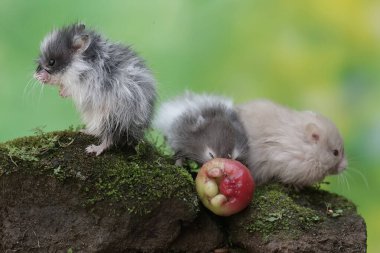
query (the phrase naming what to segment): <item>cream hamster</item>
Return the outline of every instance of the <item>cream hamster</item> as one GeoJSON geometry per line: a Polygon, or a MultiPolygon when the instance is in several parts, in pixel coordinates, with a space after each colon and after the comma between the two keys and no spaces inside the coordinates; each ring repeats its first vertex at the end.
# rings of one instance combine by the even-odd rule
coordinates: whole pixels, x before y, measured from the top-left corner
{"type": "Polygon", "coordinates": [[[327,118],[319,114],[309,111],[296,111],[266,100],[257,100],[241,105],[237,106],[237,111],[244,126],[249,139],[249,151],[248,165],[254,177],[255,181],[259,184],[265,183],[273,179],[283,183],[293,185],[297,187],[309,186],[324,179],[327,175],[341,173],[347,166],[347,161],[344,153],[343,140],[336,126],[327,118]]]}
{"type": "Polygon", "coordinates": [[[247,138],[243,126],[234,110],[232,101],[226,98],[214,95],[202,94],[195,94],[187,91],[183,96],[178,97],[171,101],[164,103],[159,109],[154,122],[154,126],[163,133],[168,143],[174,151],[177,159],[177,164],[181,164],[184,159],[190,159],[202,164],[209,160],[218,157],[235,159],[245,163],[248,152],[247,138]]]}
{"type": "Polygon", "coordinates": [[[153,108],[156,97],[155,81],[150,70],[146,66],[143,61],[130,47],[117,43],[111,42],[96,32],[87,28],[82,24],[74,24],[53,31],[46,36],[41,44],[39,57],[37,61],[38,65],[34,77],[42,83],[57,84],[60,88],[60,95],[64,97],[71,97],[80,113],[86,127],[85,132],[98,137],[101,141],[100,145],[91,145],[86,148],[86,152],[98,155],[111,146],[132,143],[143,137],[144,132],[150,125],[153,114],[153,108]]]}

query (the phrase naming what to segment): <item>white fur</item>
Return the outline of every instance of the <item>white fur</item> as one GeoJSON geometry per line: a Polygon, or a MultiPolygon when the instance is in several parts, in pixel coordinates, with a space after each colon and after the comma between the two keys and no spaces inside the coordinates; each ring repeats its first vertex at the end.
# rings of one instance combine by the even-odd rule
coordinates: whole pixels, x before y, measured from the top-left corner
{"type": "Polygon", "coordinates": [[[58,34],[57,30],[54,30],[46,36],[41,43],[40,48],[41,52],[42,52],[46,51],[48,47],[51,42],[56,40],[58,34]]]}
{"type": "Polygon", "coordinates": [[[248,135],[250,152],[249,161],[249,166],[257,183],[260,184],[267,182],[272,179],[278,180],[284,183],[302,187],[302,186],[311,185],[322,180],[326,175],[339,173],[343,169],[338,167],[346,166],[347,162],[343,154],[343,142],[338,130],[332,122],[321,115],[308,111],[295,111],[266,100],[259,100],[238,106],[237,110],[248,135]],[[333,149],[339,149],[340,154],[337,158],[333,154],[333,149]],[[313,139],[313,134],[318,134],[319,140],[313,139]]]}
{"type": "MultiPolygon", "coordinates": [[[[102,81],[100,76],[94,72],[100,71],[96,69],[90,69],[90,66],[84,61],[79,58],[73,62],[71,67],[66,72],[62,79],[62,83],[69,91],[77,107],[80,111],[84,122],[85,122],[88,132],[96,136],[101,136],[102,132],[102,122],[106,122],[106,118],[111,112],[118,116],[118,122],[127,127],[132,120],[142,124],[149,113],[149,109],[144,102],[145,100],[143,92],[139,86],[130,79],[128,86],[123,83],[120,83],[118,79],[114,79],[114,84],[118,86],[111,92],[106,94],[101,91],[102,87],[101,85],[102,81]],[[131,102],[134,100],[141,101],[139,111],[140,115],[136,115],[121,110],[127,110],[127,105],[120,103],[125,102],[125,99],[117,99],[120,98],[127,98],[131,102]],[[79,81],[79,73],[86,71],[92,71],[94,74],[89,78],[81,81],[79,81]],[[130,88],[134,89],[133,93],[130,88]]],[[[120,80],[127,80],[129,75],[143,75],[147,78],[153,79],[147,71],[142,69],[132,68],[128,65],[125,70],[121,75],[125,74],[125,77],[120,76],[120,80]]]]}
{"type": "Polygon", "coordinates": [[[233,150],[232,155],[231,153],[231,158],[235,160],[236,159],[240,156],[242,151],[238,149],[235,147],[233,150]]]}

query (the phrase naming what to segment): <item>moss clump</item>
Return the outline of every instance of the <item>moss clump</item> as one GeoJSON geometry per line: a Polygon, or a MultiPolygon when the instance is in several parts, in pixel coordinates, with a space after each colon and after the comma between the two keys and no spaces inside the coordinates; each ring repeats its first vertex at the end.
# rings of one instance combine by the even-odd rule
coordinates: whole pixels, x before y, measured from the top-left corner
{"type": "Polygon", "coordinates": [[[304,189],[300,192],[296,191],[291,188],[278,184],[268,185],[257,187],[255,194],[254,199],[250,205],[250,210],[249,217],[241,225],[250,233],[258,233],[266,242],[272,238],[285,238],[296,239],[303,233],[311,229],[317,229],[329,224],[334,223],[329,219],[338,219],[343,216],[352,215],[356,213],[356,208],[354,204],[348,200],[335,194],[321,190],[316,187],[312,187],[304,189]]]}
{"type": "Polygon", "coordinates": [[[149,213],[161,201],[165,199],[176,198],[189,204],[189,208],[195,209],[193,211],[198,211],[198,202],[194,190],[194,183],[189,173],[182,168],[175,166],[163,157],[160,154],[156,148],[147,142],[140,142],[136,147],[136,154],[125,159],[119,157],[113,161],[109,162],[106,161],[101,165],[94,168],[97,178],[93,181],[92,188],[86,188],[89,193],[94,192],[98,193],[89,197],[89,203],[105,200],[112,200],[118,202],[129,203],[126,206],[129,212],[138,213],[149,213]]]}
{"type": "Polygon", "coordinates": [[[13,160],[16,159],[27,161],[39,161],[39,156],[52,149],[56,147],[58,142],[58,135],[52,135],[44,133],[41,128],[37,128],[33,131],[38,138],[35,139],[35,142],[30,142],[29,145],[22,145],[25,140],[24,138],[17,139],[16,141],[4,144],[4,148],[7,150],[7,154],[13,163],[17,166],[16,162],[13,160]]]}
{"type": "Polygon", "coordinates": [[[323,219],[317,211],[311,208],[299,205],[289,194],[290,189],[277,184],[261,186],[256,189],[254,200],[250,205],[252,212],[248,224],[243,227],[249,232],[258,232],[267,241],[271,235],[278,234],[282,232],[286,232],[288,237],[297,237],[301,231],[309,229],[317,223],[323,220],[323,219]]]}
{"type": "Polygon", "coordinates": [[[191,175],[184,169],[173,165],[174,161],[170,157],[165,155],[154,145],[144,140],[135,147],[129,147],[111,150],[97,157],[85,153],[85,147],[97,141],[93,137],[69,130],[60,132],[40,133],[33,137],[20,138],[0,145],[0,176],[18,172],[25,173],[36,177],[43,176],[52,177],[63,183],[72,183],[78,186],[85,199],[83,206],[90,207],[98,202],[108,202],[112,205],[117,205],[119,211],[122,207],[132,213],[145,214],[150,212],[165,199],[175,198],[188,204],[188,208],[198,212],[198,203],[191,175]]]}

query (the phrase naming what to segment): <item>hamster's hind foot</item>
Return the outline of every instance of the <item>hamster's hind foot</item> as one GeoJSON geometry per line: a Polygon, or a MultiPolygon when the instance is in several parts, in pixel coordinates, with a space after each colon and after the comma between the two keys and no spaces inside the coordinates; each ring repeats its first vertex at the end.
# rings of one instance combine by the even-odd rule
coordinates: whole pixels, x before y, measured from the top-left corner
{"type": "Polygon", "coordinates": [[[94,145],[94,144],[89,146],[86,148],[86,152],[90,154],[93,153],[95,153],[96,156],[98,156],[104,152],[104,151],[110,147],[110,145],[107,141],[103,141],[100,145],[94,145]]]}
{"type": "Polygon", "coordinates": [[[90,135],[94,135],[86,128],[82,129],[80,129],[79,132],[83,134],[90,135]]]}

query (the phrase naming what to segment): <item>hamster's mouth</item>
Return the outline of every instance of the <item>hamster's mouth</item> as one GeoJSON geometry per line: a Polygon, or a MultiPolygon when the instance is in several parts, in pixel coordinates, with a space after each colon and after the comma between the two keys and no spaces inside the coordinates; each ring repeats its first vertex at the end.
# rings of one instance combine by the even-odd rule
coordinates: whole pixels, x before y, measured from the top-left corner
{"type": "Polygon", "coordinates": [[[338,174],[342,172],[344,170],[345,170],[348,164],[346,159],[343,156],[342,159],[334,166],[336,167],[333,167],[331,171],[332,171],[332,174],[338,174]]]}
{"type": "Polygon", "coordinates": [[[40,82],[44,84],[46,84],[50,82],[50,75],[46,70],[42,70],[40,71],[35,73],[33,77],[39,81],[40,82]]]}
{"type": "Polygon", "coordinates": [[[59,88],[59,95],[64,98],[69,97],[70,95],[67,89],[62,83],[58,82],[57,78],[55,78],[45,70],[40,70],[42,71],[37,72],[34,74],[34,78],[38,80],[40,82],[44,84],[46,84],[57,85],[59,88]]]}

